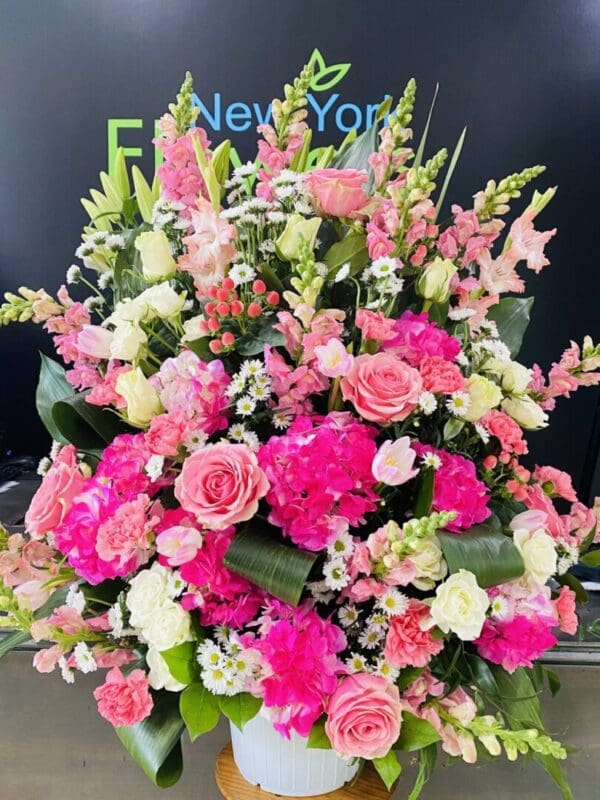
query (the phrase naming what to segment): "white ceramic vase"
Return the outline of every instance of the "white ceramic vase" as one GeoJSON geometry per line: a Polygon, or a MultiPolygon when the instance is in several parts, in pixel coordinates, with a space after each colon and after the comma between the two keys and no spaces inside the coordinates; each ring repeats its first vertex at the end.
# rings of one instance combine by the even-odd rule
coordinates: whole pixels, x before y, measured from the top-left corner
{"type": "Polygon", "coordinates": [[[258,785],[266,792],[291,797],[309,797],[334,791],[340,788],[357,774],[358,764],[349,764],[330,750],[307,749],[305,739],[293,732],[290,740],[286,740],[272,727],[272,723],[261,712],[246,724],[242,733],[232,723],[231,734],[234,760],[242,776],[251,784],[258,785]]]}

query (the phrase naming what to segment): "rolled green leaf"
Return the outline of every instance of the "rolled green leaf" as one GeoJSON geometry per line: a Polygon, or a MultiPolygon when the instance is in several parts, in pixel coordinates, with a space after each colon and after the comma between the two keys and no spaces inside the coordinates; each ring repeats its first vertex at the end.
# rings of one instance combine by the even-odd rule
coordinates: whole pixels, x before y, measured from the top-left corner
{"type": "Polygon", "coordinates": [[[516,358],[521,347],[524,335],[529,324],[531,311],[534,301],[534,297],[524,298],[507,297],[502,299],[488,311],[488,319],[495,321],[500,339],[508,346],[512,358],[516,358]]]}
{"type": "Polygon", "coordinates": [[[36,393],[36,407],[41,420],[53,439],[63,444],[68,444],[69,440],[62,434],[53,417],[52,409],[56,402],[72,397],[76,392],[66,378],[65,369],[57,362],[40,353],[41,363],[39,378],[36,393]]]}
{"type": "Polygon", "coordinates": [[[102,450],[120,433],[127,431],[127,427],[113,411],[88,403],[85,397],[85,393],[78,393],[54,403],[52,410],[52,417],[56,426],[62,437],[82,450],[102,450]]]}
{"type": "Polygon", "coordinates": [[[225,566],[283,601],[296,606],[299,602],[310,573],[319,555],[279,541],[271,532],[253,529],[247,529],[237,533],[227,551],[224,560],[225,566]]]}
{"type": "Polygon", "coordinates": [[[475,526],[463,533],[437,533],[450,573],[456,573],[462,568],[473,573],[482,589],[500,584],[521,576],[524,572],[524,565],[522,557],[510,538],[499,531],[482,526],[475,526]]]}

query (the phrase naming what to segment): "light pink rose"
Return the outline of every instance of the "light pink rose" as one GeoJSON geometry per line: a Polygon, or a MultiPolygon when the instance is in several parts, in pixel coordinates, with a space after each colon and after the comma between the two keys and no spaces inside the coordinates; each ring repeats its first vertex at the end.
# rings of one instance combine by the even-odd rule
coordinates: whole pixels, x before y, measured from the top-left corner
{"type": "Polygon", "coordinates": [[[78,467],[76,449],[72,444],[63,448],[47,473],[32,500],[25,516],[25,528],[33,539],[40,539],[59,525],[66,515],[76,495],[80,493],[83,487],[85,480],[78,467]]]}
{"type": "Polygon", "coordinates": [[[350,401],[361,416],[366,419],[381,424],[405,420],[417,406],[419,396],[422,390],[422,380],[418,371],[393,354],[386,352],[381,352],[373,355],[365,354],[356,358],[350,371],[341,381],[341,388],[344,399],[350,401]]]}
{"type": "Polygon", "coordinates": [[[367,181],[366,172],[353,169],[316,169],[310,172],[306,178],[305,182],[314,204],[319,213],[340,217],[346,217],[364,207],[369,199],[363,188],[367,181]]]}
{"type": "Polygon", "coordinates": [[[182,471],[175,483],[175,495],[183,508],[194,515],[201,524],[216,530],[222,530],[229,525],[250,519],[258,510],[258,501],[267,493],[269,486],[267,478],[259,466],[255,454],[245,445],[223,443],[198,450],[184,461],[182,471]]]}
{"type": "Polygon", "coordinates": [[[401,725],[401,711],[399,691],[396,686],[390,683],[384,678],[366,673],[358,673],[342,679],[337,689],[330,699],[326,709],[327,715],[325,730],[334,750],[344,757],[380,758],[386,755],[398,738],[401,725]]]}
{"type": "Polygon", "coordinates": [[[149,716],[153,707],[153,700],[149,690],[147,676],[141,669],[135,669],[126,678],[118,667],[114,667],[108,673],[104,684],[97,688],[94,692],[94,697],[98,703],[98,713],[115,727],[134,725],[149,716]]]}

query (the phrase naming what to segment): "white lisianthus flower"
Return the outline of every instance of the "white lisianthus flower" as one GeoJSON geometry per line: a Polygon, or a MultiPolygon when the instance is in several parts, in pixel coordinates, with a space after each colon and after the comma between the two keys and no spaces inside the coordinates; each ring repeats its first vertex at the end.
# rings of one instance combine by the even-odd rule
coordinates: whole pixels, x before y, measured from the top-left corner
{"type": "Polygon", "coordinates": [[[523,428],[527,430],[533,430],[546,427],[548,423],[548,416],[544,411],[534,400],[527,396],[519,397],[506,397],[502,403],[502,409],[523,428]]]}
{"type": "Polygon", "coordinates": [[[107,346],[107,352],[111,358],[127,361],[132,361],[138,358],[142,350],[147,343],[147,335],[137,324],[129,322],[122,322],[116,326],[111,338],[109,338],[107,346]]]}
{"type": "Polygon", "coordinates": [[[522,555],[526,571],[538,585],[543,586],[557,570],[557,555],[554,540],[543,530],[530,531],[525,529],[518,529],[513,532],[513,541],[516,547],[522,555]]]}
{"type": "Polygon", "coordinates": [[[166,650],[191,639],[191,632],[190,615],[180,604],[172,601],[167,601],[156,609],[141,629],[142,634],[148,643],[160,650],[166,650]]]}
{"type": "Polygon", "coordinates": [[[436,625],[445,633],[451,631],[464,641],[473,641],[480,635],[490,601],[486,592],[478,586],[475,576],[469,571],[462,569],[451,575],[445,582],[437,587],[436,594],[431,606],[431,616],[436,625]]]}
{"type": "Polygon", "coordinates": [[[169,591],[170,570],[156,562],[150,568],[141,571],[130,581],[130,587],[125,603],[130,613],[130,625],[142,629],[150,620],[155,611],[170,600],[169,591]]]}
{"type": "Polygon", "coordinates": [[[142,265],[142,271],[145,278],[149,281],[161,280],[175,272],[177,266],[172,254],[171,248],[167,237],[163,230],[144,232],[138,235],[135,241],[135,247],[140,254],[142,265]]]}
{"type": "Polygon", "coordinates": [[[444,302],[448,299],[450,292],[450,283],[457,271],[456,265],[449,259],[443,259],[438,257],[424,269],[416,284],[416,289],[417,293],[426,299],[436,303],[440,303],[444,302]]]}
{"type": "Polygon", "coordinates": [[[470,404],[463,416],[467,421],[475,422],[492,409],[500,404],[503,395],[499,386],[487,378],[479,374],[475,373],[468,378],[465,388],[470,400],[470,404]]]}
{"type": "Polygon", "coordinates": [[[172,675],[165,661],[159,650],[151,646],[148,650],[146,656],[146,661],[149,668],[148,678],[151,687],[156,690],[165,689],[166,691],[177,692],[182,691],[187,685],[176,680],[172,675]]]}

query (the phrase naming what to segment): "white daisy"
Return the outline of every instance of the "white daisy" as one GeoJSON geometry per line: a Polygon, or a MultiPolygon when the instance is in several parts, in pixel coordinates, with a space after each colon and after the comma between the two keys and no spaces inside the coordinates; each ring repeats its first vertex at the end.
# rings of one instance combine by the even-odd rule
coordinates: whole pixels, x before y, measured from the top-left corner
{"type": "Polygon", "coordinates": [[[392,617],[401,615],[405,613],[408,605],[408,600],[407,596],[394,587],[390,587],[383,596],[379,599],[378,603],[381,608],[388,616],[392,617]]]}
{"type": "Polygon", "coordinates": [[[372,274],[377,278],[384,278],[393,274],[399,266],[399,263],[397,259],[388,257],[382,257],[372,261],[371,268],[372,274]]]}
{"type": "Polygon", "coordinates": [[[245,360],[238,373],[241,378],[246,379],[249,377],[253,377],[264,376],[265,370],[264,364],[259,359],[245,360]]]}
{"type": "Polygon", "coordinates": [[[249,395],[245,395],[239,399],[236,404],[236,413],[241,416],[249,416],[255,411],[256,405],[256,401],[249,395]]]}
{"type": "Polygon", "coordinates": [[[418,404],[420,408],[426,416],[431,415],[437,408],[437,401],[434,394],[430,392],[426,391],[420,394],[418,398],[418,404]]]}
{"type": "Polygon", "coordinates": [[[229,694],[231,690],[231,676],[227,674],[220,661],[217,665],[213,666],[205,667],[202,672],[201,678],[206,688],[212,693],[218,695],[229,694]]]}
{"type": "Polygon", "coordinates": [[[484,444],[489,443],[490,439],[490,433],[486,430],[484,426],[479,423],[474,423],[474,427],[478,435],[484,444]]]}
{"type": "Polygon", "coordinates": [[[361,672],[367,671],[367,663],[366,659],[363,655],[356,653],[351,653],[350,657],[345,662],[351,674],[361,672]]]}
{"type": "Polygon", "coordinates": [[[283,430],[289,427],[292,421],[292,417],[282,412],[276,412],[273,416],[272,420],[273,422],[273,426],[278,430],[283,430]]]}
{"type": "Polygon", "coordinates": [[[222,652],[219,646],[211,639],[207,639],[199,645],[197,649],[197,662],[205,669],[218,666],[222,657],[222,652]]]}
{"type": "Polygon", "coordinates": [[[242,441],[246,432],[245,424],[241,423],[235,423],[230,426],[228,434],[230,438],[236,441],[242,441]]]}
{"type": "Polygon", "coordinates": [[[253,280],[256,276],[256,271],[247,264],[242,262],[233,266],[229,271],[228,276],[230,278],[234,281],[235,286],[247,283],[253,280]]]}
{"type": "Polygon", "coordinates": [[[491,599],[490,605],[491,615],[500,620],[508,620],[512,615],[512,611],[509,603],[506,598],[502,597],[500,594],[491,599]]]}
{"type": "Polygon", "coordinates": [[[399,678],[400,670],[394,667],[386,661],[384,657],[377,658],[374,674],[385,678],[393,684],[399,678]]]}
{"type": "Polygon", "coordinates": [[[339,557],[347,557],[351,555],[354,549],[354,543],[351,535],[346,530],[337,535],[333,541],[327,546],[327,551],[330,556],[339,557]]]}
{"type": "Polygon", "coordinates": [[[362,631],[358,638],[359,644],[364,648],[368,650],[375,650],[383,638],[383,632],[375,628],[368,627],[362,631]]]}
{"type": "Polygon", "coordinates": [[[350,577],[347,572],[345,561],[341,558],[334,558],[327,561],[322,569],[327,587],[333,591],[337,591],[342,589],[349,583],[350,577]]]}
{"type": "Polygon", "coordinates": [[[339,609],[337,614],[339,621],[343,627],[351,627],[359,618],[359,613],[355,606],[351,604],[346,604],[339,609]]]}
{"type": "Polygon", "coordinates": [[[468,410],[471,404],[471,399],[467,392],[458,391],[453,393],[446,401],[446,408],[454,415],[458,417],[464,417],[468,410]]]}
{"type": "Polygon", "coordinates": [[[252,431],[246,431],[243,437],[243,441],[251,451],[255,452],[259,449],[260,445],[260,441],[256,433],[252,431]]]}
{"type": "Polygon", "coordinates": [[[423,456],[422,461],[425,467],[432,468],[437,471],[440,468],[442,463],[440,458],[436,453],[428,452],[423,456]]]}
{"type": "Polygon", "coordinates": [[[384,610],[378,611],[376,609],[366,621],[369,628],[374,630],[383,631],[387,629],[388,625],[388,619],[387,615],[384,610]]]}

